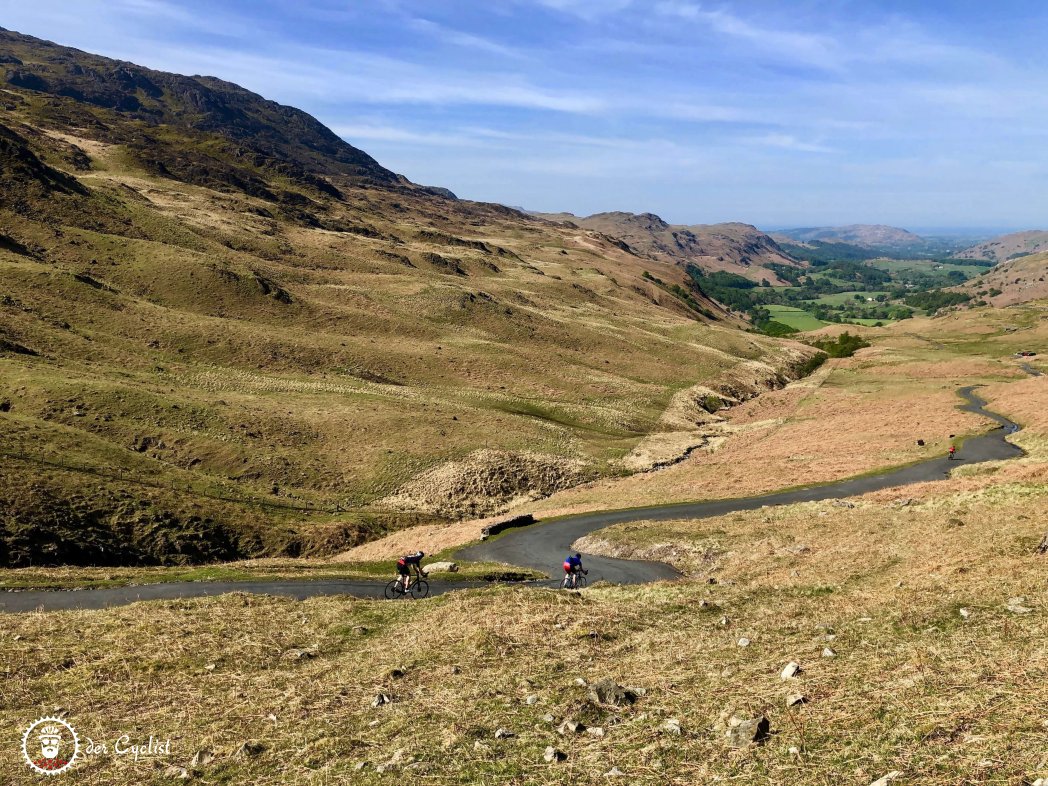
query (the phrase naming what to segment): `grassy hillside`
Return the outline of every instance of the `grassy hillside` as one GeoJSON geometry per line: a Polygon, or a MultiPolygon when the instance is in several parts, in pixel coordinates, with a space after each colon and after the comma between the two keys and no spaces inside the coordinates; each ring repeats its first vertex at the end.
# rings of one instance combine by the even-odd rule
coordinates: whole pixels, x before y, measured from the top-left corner
{"type": "Polygon", "coordinates": [[[744,379],[758,390],[782,384],[810,351],[748,334],[705,298],[678,296],[642,277],[651,268],[667,283],[685,281],[676,266],[641,259],[598,233],[551,224],[499,206],[465,202],[395,178],[307,116],[216,80],[160,74],[5,32],[0,41],[9,64],[0,147],[0,447],[6,468],[0,490],[0,563],[190,561],[333,551],[396,528],[445,517],[479,515],[623,468],[615,463],[652,432],[664,431],[663,412],[680,390],[744,379]]]}

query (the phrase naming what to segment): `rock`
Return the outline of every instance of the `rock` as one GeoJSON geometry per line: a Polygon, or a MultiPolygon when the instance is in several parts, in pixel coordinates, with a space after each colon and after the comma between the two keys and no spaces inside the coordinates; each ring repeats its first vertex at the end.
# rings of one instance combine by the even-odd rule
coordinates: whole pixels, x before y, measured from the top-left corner
{"type": "Polygon", "coordinates": [[[449,561],[433,562],[421,569],[425,575],[442,572],[458,572],[459,569],[457,563],[449,561]]]}
{"type": "Polygon", "coordinates": [[[392,668],[388,673],[388,678],[395,679],[399,679],[405,676],[405,672],[401,669],[397,668],[392,668]]]}
{"type": "Polygon", "coordinates": [[[214,671],[216,668],[216,664],[214,663],[209,663],[204,666],[206,671],[214,671]]]}
{"type": "Polygon", "coordinates": [[[555,717],[551,714],[547,714],[542,717],[542,720],[545,722],[551,724],[555,722],[555,717]]]}
{"type": "Polygon", "coordinates": [[[354,635],[362,636],[368,634],[368,628],[362,625],[358,625],[353,628],[354,635]]]}
{"type": "Polygon", "coordinates": [[[675,718],[669,718],[665,722],[661,727],[663,731],[673,735],[680,736],[682,733],[682,728],[679,720],[675,718]]]}
{"type": "Polygon", "coordinates": [[[315,657],[315,652],[310,650],[294,649],[290,649],[283,654],[283,658],[289,660],[300,660],[309,659],[315,657]]]}
{"type": "Polygon", "coordinates": [[[531,706],[539,703],[539,696],[533,694],[529,695],[525,699],[525,704],[531,706]]]}
{"type": "Polygon", "coordinates": [[[788,754],[795,756],[800,756],[801,752],[800,748],[796,746],[791,746],[788,750],[788,754]]]}
{"type": "Polygon", "coordinates": [[[1042,554],[1048,554],[1048,533],[1045,534],[1037,548],[1035,553],[1042,554]]]}
{"type": "Polygon", "coordinates": [[[737,646],[742,647],[748,647],[751,643],[750,639],[744,637],[740,637],[737,642],[737,646]]]}
{"type": "Polygon", "coordinates": [[[371,705],[373,708],[377,708],[383,705],[391,703],[391,698],[389,695],[380,693],[372,700],[371,705]]]}
{"type": "Polygon", "coordinates": [[[627,775],[623,771],[616,767],[612,767],[610,770],[604,773],[604,777],[609,778],[621,777],[625,777],[627,775]]]}
{"type": "Polygon", "coordinates": [[[516,736],[514,732],[504,728],[500,728],[495,731],[494,735],[495,739],[508,739],[516,736]]]}
{"type": "Polygon", "coordinates": [[[562,735],[575,734],[580,734],[585,732],[587,727],[584,723],[569,719],[567,719],[558,727],[557,731],[562,735]]]}
{"type": "Polygon", "coordinates": [[[603,727],[587,727],[585,731],[589,735],[598,738],[603,738],[605,735],[605,731],[603,727]]]}
{"type": "Polygon", "coordinates": [[[574,680],[574,684],[581,687],[585,687],[587,684],[586,680],[580,677],[574,680]]]}
{"type": "Polygon", "coordinates": [[[479,740],[475,740],[473,747],[474,751],[485,752],[490,750],[490,746],[479,740]]]}
{"type": "Polygon", "coordinates": [[[266,747],[262,742],[248,740],[241,744],[236,753],[237,756],[243,756],[251,758],[258,756],[265,751],[266,747]]]}
{"type": "Polygon", "coordinates": [[[964,619],[969,619],[971,616],[971,611],[966,608],[960,608],[959,611],[959,615],[964,619]]]}
{"type": "Polygon", "coordinates": [[[897,508],[907,507],[911,505],[916,501],[912,498],[903,498],[905,499],[896,500],[891,503],[889,507],[897,508]]]}
{"type": "Polygon", "coordinates": [[[203,749],[196,752],[191,760],[190,765],[192,768],[197,769],[204,767],[214,761],[215,757],[214,753],[209,750],[203,749]]]}
{"type": "Polygon", "coordinates": [[[175,779],[189,779],[191,776],[186,768],[170,765],[164,771],[165,777],[175,779]]]}
{"type": "Polygon", "coordinates": [[[354,766],[354,770],[358,772],[364,770],[368,766],[368,762],[363,760],[357,762],[354,766]]]}
{"type": "Polygon", "coordinates": [[[543,757],[546,762],[549,763],[563,762],[567,759],[567,755],[562,751],[552,746],[548,746],[545,750],[543,757]]]}
{"type": "Polygon", "coordinates": [[[782,680],[787,680],[795,678],[800,674],[801,668],[799,664],[793,661],[791,661],[785,666],[780,675],[782,680]]]}
{"type": "Polygon", "coordinates": [[[1024,614],[1032,612],[1032,608],[1025,605],[1026,601],[1024,596],[1010,598],[1005,608],[1009,611],[1016,614],[1024,614]]]}
{"type": "Polygon", "coordinates": [[[638,696],[632,691],[625,689],[610,678],[605,678],[593,684],[589,692],[589,698],[595,702],[608,705],[633,704],[638,696]]]}
{"type": "Polygon", "coordinates": [[[902,776],[902,771],[892,771],[871,783],[870,786],[888,786],[894,781],[902,776]]]}
{"type": "Polygon", "coordinates": [[[723,617],[719,620],[719,624],[722,626],[726,626],[728,625],[730,621],[728,617],[726,616],[721,616],[723,617]]]}
{"type": "Polygon", "coordinates": [[[794,707],[799,706],[808,702],[808,698],[802,694],[789,694],[786,698],[786,707],[794,707]]]}
{"type": "Polygon", "coordinates": [[[829,647],[825,647],[822,652],[822,657],[827,658],[832,658],[837,656],[837,652],[833,649],[829,647]]]}
{"type": "Polygon", "coordinates": [[[453,675],[457,675],[461,673],[461,669],[460,667],[456,665],[451,667],[450,672],[453,675]]]}
{"type": "Polygon", "coordinates": [[[770,722],[764,715],[754,718],[746,719],[733,716],[729,721],[726,735],[732,747],[741,748],[746,747],[753,743],[762,744],[770,735],[770,722]]]}
{"type": "Polygon", "coordinates": [[[841,499],[835,499],[832,504],[836,507],[849,508],[854,508],[856,507],[855,503],[847,500],[841,499]]]}

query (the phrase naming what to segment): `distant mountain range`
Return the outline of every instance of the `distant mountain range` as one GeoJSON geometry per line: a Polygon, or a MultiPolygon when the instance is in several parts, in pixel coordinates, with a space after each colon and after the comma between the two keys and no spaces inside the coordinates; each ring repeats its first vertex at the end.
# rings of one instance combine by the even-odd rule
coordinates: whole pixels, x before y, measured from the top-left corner
{"type": "Polygon", "coordinates": [[[885,225],[854,224],[840,227],[822,227],[787,229],[772,233],[772,237],[804,242],[815,241],[839,243],[845,243],[867,248],[903,249],[921,245],[926,241],[921,236],[907,230],[885,225]]]}
{"type": "Polygon", "coordinates": [[[1004,235],[979,243],[959,252],[956,256],[962,258],[979,259],[1000,262],[1048,250],[1048,231],[1040,230],[1029,230],[1004,235]]]}
{"type": "Polygon", "coordinates": [[[780,247],[769,235],[746,223],[672,225],[653,213],[605,212],[581,218],[570,213],[533,214],[551,221],[572,225],[622,239],[634,252],[659,260],[683,266],[693,264],[706,271],[728,271],[758,282],[765,279],[772,283],[783,283],[772,266],[779,265],[795,267],[802,265],[780,247]]]}

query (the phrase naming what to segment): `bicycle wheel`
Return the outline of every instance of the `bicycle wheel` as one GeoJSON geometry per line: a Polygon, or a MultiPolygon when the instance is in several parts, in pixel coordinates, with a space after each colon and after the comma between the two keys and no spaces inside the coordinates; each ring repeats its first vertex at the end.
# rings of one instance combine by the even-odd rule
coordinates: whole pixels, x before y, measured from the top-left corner
{"type": "Polygon", "coordinates": [[[387,584],[384,591],[384,597],[387,599],[394,599],[403,594],[403,587],[398,579],[394,579],[387,584]]]}
{"type": "Polygon", "coordinates": [[[579,574],[576,579],[575,589],[581,589],[586,587],[587,583],[587,579],[585,575],[579,574]]]}
{"type": "Polygon", "coordinates": [[[561,583],[560,588],[563,589],[570,589],[570,576],[566,574],[564,578],[561,583]]]}
{"type": "Polygon", "coordinates": [[[419,599],[427,597],[429,593],[429,584],[424,580],[419,579],[411,585],[410,592],[413,599],[419,599]]]}

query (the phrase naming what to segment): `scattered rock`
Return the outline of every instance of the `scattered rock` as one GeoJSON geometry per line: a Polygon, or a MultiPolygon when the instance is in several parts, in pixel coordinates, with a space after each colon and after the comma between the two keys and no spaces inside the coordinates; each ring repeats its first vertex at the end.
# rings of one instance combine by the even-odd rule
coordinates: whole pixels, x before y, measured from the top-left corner
{"type": "Polygon", "coordinates": [[[435,562],[423,567],[422,572],[427,575],[432,573],[447,572],[458,572],[459,569],[457,563],[449,561],[443,561],[439,562],[435,562]]]}
{"type": "Polygon", "coordinates": [[[251,758],[258,756],[265,751],[266,747],[263,743],[256,741],[245,741],[238,749],[236,753],[237,756],[243,756],[251,758]]]}
{"type": "Polygon", "coordinates": [[[555,722],[555,717],[551,714],[547,714],[542,717],[542,720],[547,723],[551,724],[555,722]]]}
{"type": "Polygon", "coordinates": [[[827,658],[832,658],[837,656],[837,652],[833,649],[829,647],[825,647],[822,652],[822,657],[827,658]]]}
{"type": "Polygon", "coordinates": [[[610,705],[633,704],[638,696],[632,691],[622,687],[610,678],[605,678],[593,684],[589,692],[589,698],[597,703],[610,705]]]}
{"type": "Polygon", "coordinates": [[[209,663],[204,666],[206,671],[214,671],[216,668],[216,664],[214,663],[209,663]]]}
{"type": "Polygon", "coordinates": [[[1048,533],[1045,534],[1037,548],[1035,553],[1042,554],[1048,554],[1048,533]]]}
{"type": "Polygon", "coordinates": [[[587,684],[586,680],[580,677],[574,680],[574,684],[581,687],[585,687],[587,684]]]}
{"type": "Polygon", "coordinates": [[[531,706],[536,704],[540,701],[539,696],[533,694],[525,697],[525,704],[531,706]]]}
{"type": "Polygon", "coordinates": [[[164,771],[164,777],[176,779],[189,779],[191,776],[186,768],[170,765],[164,771]]]}
{"type": "Polygon", "coordinates": [[[894,781],[902,776],[902,771],[892,771],[871,783],[870,786],[888,786],[894,781]]]}
{"type": "Polygon", "coordinates": [[[679,720],[675,718],[671,718],[666,720],[662,726],[662,730],[670,734],[678,736],[682,735],[682,728],[679,720]]]}
{"type": "Polygon", "coordinates": [[[751,643],[750,639],[744,637],[740,637],[737,642],[737,646],[742,647],[748,647],[751,643]]]}
{"type": "Polygon", "coordinates": [[[516,736],[514,732],[504,728],[500,728],[495,731],[494,736],[497,739],[508,739],[516,736]]]}
{"type": "Polygon", "coordinates": [[[964,619],[969,619],[971,616],[971,611],[967,608],[960,608],[959,611],[959,615],[964,619]]]}
{"type": "Polygon", "coordinates": [[[726,626],[728,625],[730,621],[728,617],[726,616],[721,616],[723,617],[719,620],[719,624],[722,626],[726,626]]]}
{"type": "Polygon", "coordinates": [[[543,757],[546,762],[549,763],[564,762],[567,758],[567,754],[552,746],[548,746],[545,750],[543,757]]]}
{"type": "Polygon", "coordinates": [[[598,738],[603,738],[605,735],[605,731],[603,727],[586,727],[586,734],[598,738]]]}
{"type": "Polygon", "coordinates": [[[392,679],[399,679],[405,676],[405,672],[399,668],[392,668],[388,673],[388,677],[392,679]]]}
{"type": "Polygon", "coordinates": [[[729,721],[726,735],[732,747],[741,748],[746,747],[753,743],[761,744],[770,736],[770,721],[763,715],[758,717],[747,719],[734,716],[729,721]]]}
{"type": "Polygon", "coordinates": [[[203,749],[196,752],[191,760],[190,765],[192,768],[197,769],[204,767],[214,761],[215,757],[214,753],[209,750],[203,749]]]}
{"type": "Polygon", "coordinates": [[[798,694],[789,694],[786,698],[786,707],[792,707],[798,706],[808,702],[808,698],[802,694],[798,694]]]}
{"type": "Polygon", "coordinates": [[[835,499],[831,504],[836,507],[849,508],[854,508],[856,507],[855,503],[847,500],[839,499],[835,499]]]}
{"type": "Polygon", "coordinates": [[[451,667],[450,672],[453,675],[457,675],[461,673],[461,669],[460,667],[456,665],[451,667]]]}
{"type": "Polygon", "coordinates": [[[791,661],[785,666],[780,675],[782,680],[787,680],[795,678],[800,674],[801,668],[799,664],[793,661],[791,661]]]}
{"type": "Polygon", "coordinates": [[[559,726],[557,730],[561,735],[576,734],[581,734],[585,732],[587,728],[584,723],[570,719],[567,719],[559,726]]]}
{"type": "Polygon", "coordinates": [[[368,766],[368,762],[363,760],[357,762],[354,766],[354,770],[358,772],[364,770],[368,766]]]}
{"type": "Polygon", "coordinates": [[[391,703],[392,699],[389,695],[380,693],[372,700],[371,705],[373,708],[377,708],[383,705],[391,703]]]}
{"type": "Polygon", "coordinates": [[[1018,597],[1010,598],[1005,608],[1009,611],[1016,614],[1024,614],[1032,612],[1034,609],[1025,605],[1026,601],[1026,597],[1018,597]]]}
{"type": "Polygon", "coordinates": [[[903,498],[905,499],[894,500],[890,505],[890,507],[895,508],[899,508],[906,507],[911,505],[916,501],[912,498],[903,498]]]}
{"type": "Polygon", "coordinates": [[[795,756],[800,756],[801,752],[800,748],[796,746],[791,746],[788,750],[788,754],[795,756]]]}
{"type": "Polygon", "coordinates": [[[362,625],[354,626],[353,631],[356,635],[362,636],[368,634],[368,628],[362,625]]]}
{"type": "Polygon", "coordinates": [[[604,777],[609,778],[620,777],[624,777],[627,775],[623,771],[616,767],[612,767],[610,770],[604,773],[604,777]]]}
{"type": "Polygon", "coordinates": [[[315,658],[315,652],[310,650],[294,649],[290,649],[283,654],[283,658],[289,660],[300,660],[315,658]]]}

